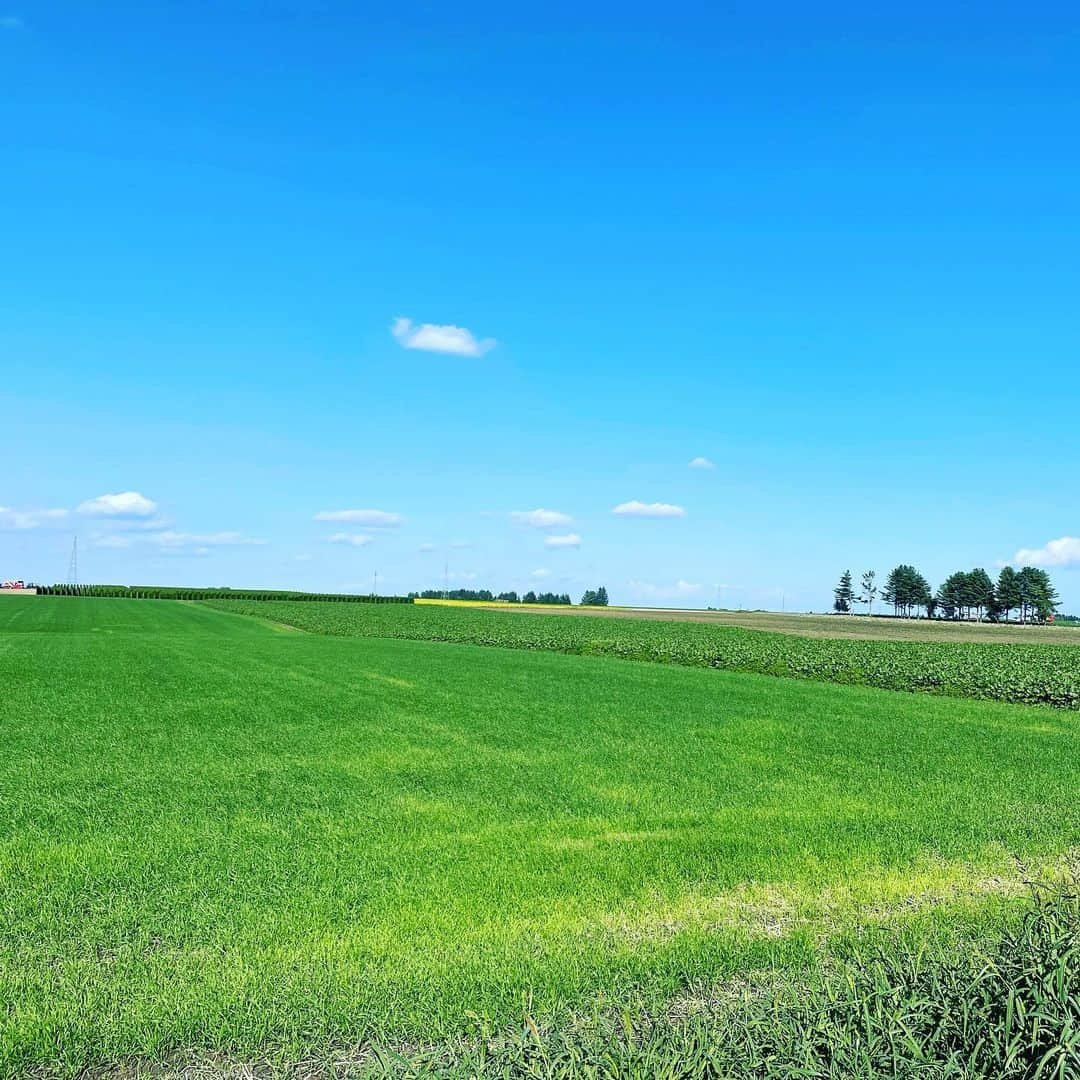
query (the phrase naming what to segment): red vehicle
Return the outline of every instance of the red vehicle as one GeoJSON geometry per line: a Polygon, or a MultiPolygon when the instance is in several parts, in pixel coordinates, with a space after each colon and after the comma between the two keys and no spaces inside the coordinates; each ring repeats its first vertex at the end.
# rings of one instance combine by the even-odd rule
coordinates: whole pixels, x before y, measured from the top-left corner
{"type": "Polygon", "coordinates": [[[0,589],[9,590],[21,590],[27,588],[25,581],[21,580],[7,580],[0,583],[0,589]]]}

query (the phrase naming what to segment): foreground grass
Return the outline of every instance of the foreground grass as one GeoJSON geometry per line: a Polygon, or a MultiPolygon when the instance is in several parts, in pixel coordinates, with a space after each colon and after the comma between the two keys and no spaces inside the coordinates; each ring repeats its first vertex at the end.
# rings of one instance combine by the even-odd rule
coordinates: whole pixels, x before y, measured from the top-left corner
{"type": "Polygon", "coordinates": [[[980,938],[1012,918],[1016,856],[1038,867],[1080,842],[1080,737],[1074,716],[1026,708],[547,653],[299,634],[202,606],[168,602],[24,598],[0,609],[0,1022],[0,1075],[24,1075],[31,1067],[61,1074],[138,1054],[157,1061],[187,1050],[298,1061],[325,1047],[371,1042],[396,1046],[455,1039],[482,1019],[495,1027],[607,1000],[659,1011],[688,990],[762,971],[808,971],[858,927],[904,926],[921,937],[980,938]]]}
{"type": "Polygon", "coordinates": [[[827,639],[701,623],[593,616],[579,618],[547,613],[497,611],[470,606],[416,605],[331,605],[296,602],[221,602],[211,606],[323,634],[443,641],[614,657],[820,680],[840,683],[1080,709],[1080,646],[873,640],[827,639]]]}

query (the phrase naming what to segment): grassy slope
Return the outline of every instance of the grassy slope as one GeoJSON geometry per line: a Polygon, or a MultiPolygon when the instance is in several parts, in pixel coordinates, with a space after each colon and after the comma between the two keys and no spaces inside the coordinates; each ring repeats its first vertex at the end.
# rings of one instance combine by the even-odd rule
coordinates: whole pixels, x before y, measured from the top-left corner
{"type": "Polygon", "coordinates": [[[769,963],[805,963],[819,929],[839,930],[922,896],[949,900],[941,915],[981,911],[977,897],[1014,852],[1037,860],[1080,841],[1080,734],[1074,717],[1031,709],[556,654],[306,635],[195,605],[166,602],[29,598],[0,607],[0,1002],[0,1072],[58,1059],[69,1064],[195,1045],[249,1055],[271,1043],[293,1053],[367,1033],[428,1037],[459,1030],[470,1011],[505,1021],[519,1011],[526,988],[537,1012],[598,994],[667,996],[694,979],[711,980],[769,963]]]}
{"type": "Polygon", "coordinates": [[[849,685],[870,685],[885,689],[915,691],[1080,709],[1080,646],[959,642],[828,639],[702,623],[594,616],[577,618],[532,610],[513,614],[466,605],[375,605],[342,603],[262,602],[222,601],[211,606],[323,634],[445,641],[634,659],[819,680],[849,685]]]}

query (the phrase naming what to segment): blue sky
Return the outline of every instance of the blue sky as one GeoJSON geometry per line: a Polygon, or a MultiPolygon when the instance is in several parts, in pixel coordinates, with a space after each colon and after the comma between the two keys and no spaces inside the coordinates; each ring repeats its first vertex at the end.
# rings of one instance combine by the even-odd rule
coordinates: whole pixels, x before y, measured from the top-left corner
{"type": "Polygon", "coordinates": [[[839,572],[914,562],[936,584],[950,570],[1026,557],[1049,566],[1069,608],[1080,608],[1078,306],[1080,285],[1080,15],[1074,5],[893,5],[566,5],[251,3],[93,5],[15,1],[0,10],[0,252],[0,574],[62,581],[76,532],[83,580],[367,590],[378,571],[381,592],[454,585],[568,591],[606,583],[614,602],[824,608],[839,572]]]}

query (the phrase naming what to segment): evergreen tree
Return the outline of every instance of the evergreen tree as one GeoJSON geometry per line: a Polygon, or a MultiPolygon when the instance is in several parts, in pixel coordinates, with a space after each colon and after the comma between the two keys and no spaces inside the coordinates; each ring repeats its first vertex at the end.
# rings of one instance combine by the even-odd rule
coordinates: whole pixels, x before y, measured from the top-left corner
{"type": "Polygon", "coordinates": [[[967,576],[965,572],[959,571],[949,575],[938,589],[937,600],[945,618],[952,619],[958,619],[963,617],[968,593],[967,576]]]}
{"type": "Polygon", "coordinates": [[[1016,571],[1010,566],[1005,566],[1000,570],[995,592],[996,604],[1003,614],[1006,621],[1013,610],[1020,608],[1022,599],[1020,585],[1016,571]]]}
{"type": "Polygon", "coordinates": [[[1057,606],[1058,596],[1046,571],[1035,567],[1024,567],[1018,572],[1017,577],[1021,599],[1021,621],[1046,621],[1053,617],[1057,606]]]}
{"type": "Polygon", "coordinates": [[[834,610],[839,613],[850,613],[855,598],[851,570],[845,570],[837,586],[834,590],[834,610]]]}
{"type": "Polygon", "coordinates": [[[974,608],[980,621],[985,611],[994,607],[994,589],[992,581],[986,571],[981,568],[975,568],[966,575],[967,590],[966,590],[969,608],[974,608]]]}

